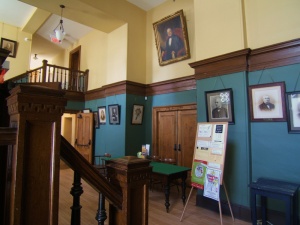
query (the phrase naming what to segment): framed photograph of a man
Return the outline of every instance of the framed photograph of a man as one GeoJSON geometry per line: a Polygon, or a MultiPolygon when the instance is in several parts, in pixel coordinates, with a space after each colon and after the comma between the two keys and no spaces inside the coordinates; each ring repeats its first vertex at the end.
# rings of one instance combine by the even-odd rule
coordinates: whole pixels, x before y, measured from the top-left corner
{"type": "Polygon", "coordinates": [[[207,121],[210,122],[228,122],[228,124],[234,124],[233,102],[233,97],[232,90],[231,88],[229,89],[225,89],[205,92],[206,94],[207,117],[207,121]]]}
{"type": "Polygon", "coordinates": [[[17,43],[16,41],[10,40],[5,38],[1,38],[1,48],[3,48],[10,51],[10,54],[7,56],[15,58],[16,57],[17,43]]]}
{"type": "Polygon", "coordinates": [[[100,106],[102,107],[98,107],[99,122],[101,126],[102,125],[106,124],[106,107],[104,106],[100,106]]]}
{"type": "Polygon", "coordinates": [[[186,23],[184,15],[182,10],[180,10],[171,15],[168,16],[158,21],[153,24],[154,31],[156,44],[158,55],[159,65],[162,66],[173,63],[190,58],[190,53],[186,23]]]}
{"type": "Polygon", "coordinates": [[[287,112],[288,130],[289,133],[300,133],[300,91],[296,91],[298,92],[292,92],[286,93],[287,112]]]}
{"type": "Polygon", "coordinates": [[[109,116],[109,122],[110,124],[114,124],[116,125],[120,124],[120,108],[118,104],[113,104],[115,105],[110,105],[108,106],[109,116]]]}
{"type": "Polygon", "coordinates": [[[285,90],[285,82],[274,82],[276,83],[262,84],[249,86],[248,89],[249,103],[251,122],[269,122],[286,121],[285,94],[284,96],[285,90]]]}

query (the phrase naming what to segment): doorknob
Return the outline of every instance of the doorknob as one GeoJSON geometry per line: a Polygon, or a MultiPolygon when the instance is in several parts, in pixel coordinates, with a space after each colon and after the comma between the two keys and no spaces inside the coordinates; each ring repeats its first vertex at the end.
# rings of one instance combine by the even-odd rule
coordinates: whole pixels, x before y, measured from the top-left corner
{"type": "Polygon", "coordinates": [[[181,151],[181,146],[182,145],[178,144],[178,151],[181,151]]]}
{"type": "Polygon", "coordinates": [[[174,145],[174,151],[178,150],[177,149],[177,145],[175,143],[174,145]]]}

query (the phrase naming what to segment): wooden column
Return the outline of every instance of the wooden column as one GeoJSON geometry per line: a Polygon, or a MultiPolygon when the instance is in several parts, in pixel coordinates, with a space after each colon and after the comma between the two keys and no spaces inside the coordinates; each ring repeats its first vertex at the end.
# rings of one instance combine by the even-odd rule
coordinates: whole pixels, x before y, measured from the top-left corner
{"type": "Polygon", "coordinates": [[[112,183],[119,186],[122,192],[123,196],[122,210],[120,210],[110,204],[109,213],[109,225],[148,225],[148,213],[149,183],[152,170],[152,167],[149,166],[150,160],[140,159],[134,156],[126,156],[126,157],[118,159],[107,161],[107,172],[108,180],[112,183]]]}
{"type": "Polygon", "coordinates": [[[13,151],[12,176],[11,194],[10,215],[10,225],[26,225],[39,224],[58,225],[58,219],[59,181],[59,164],[60,160],[59,153],[60,141],[61,119],[66,103],[63,91],[38,86],[20,85],[10,91],[11,96],[7,98],[8,109],[10,116],[10,126],[17,127],[17,142],[13,151]]]}

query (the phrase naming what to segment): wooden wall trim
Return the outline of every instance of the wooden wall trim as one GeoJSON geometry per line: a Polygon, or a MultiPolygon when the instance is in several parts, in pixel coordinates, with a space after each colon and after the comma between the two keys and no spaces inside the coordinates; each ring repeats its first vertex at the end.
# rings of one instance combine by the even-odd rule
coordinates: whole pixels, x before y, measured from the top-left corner
{"type": "Polygon", "coordinates": [[[138,83],[129,81],[123,81],[112,84],[106,85],[100,88],[92,90],[86,92],[85,97],[85,101],[92,100],[102,98],[118,94],[130,94],[144,96],[148,96],[166,93],[176,92],[196,89],[196,82],[193,75],[181,78],[160,82],[155,83],[148,85],[138,83]]]}
{"type": "Polygon", "coordinates": [[[123,81],[112,84],[106,85],[100,88],[92,90],[86,92],[84,98],[83,97],[68,94],[74,99],[76,97],[81,101],[85,101],[97,99],[118,94],[131,94],[143,96],[150,96],[196,89],[196,80],[198,80],[222,75],[232,73],[248,71],[253,71],[262,69],[271,68],[298,63],[300,63],[300,39],[295,39],[290,41],[280,43],[252,50],[248,48],[230,53],[207,59],[194,62],[189,64],[195,71],[194,75],[174,79],[150,84],[142,84],[130,81],[123,81]]]}
{"type": "Polygon", "coordinates": [[[222,75],[232,73],[243,71],[246,71],[248,66],[247,62],[247,58],[250,51],[250,49],[245,49],[241,50],[226,54],[211,58],[199,61],[192,63],[188,64],[191,65],[189,66],[195,69],[195,78],[196,80],[208,78],[222,75]]]}
{"type": "Polygon", "coordinates": [[[185,77],[170,80],[161,82],[159,82],[147,85],[146,94],[147,96],[151,96],[153,95],[169,93],[176,92],[184,91],[188,90],[192,90],[196,89],[196,83],[195,76],[193,75],[185,77]]]}
{"type": "Polygon", "coordinates": [[[293,64],[300,63],[300,39],[296,39],[288,41],[268,46],[252,50],[248,48],[234,52],[211,58],[194,62],[189,64],[189,66],[195,69],[195,78],[196,80],[208,78],[236,72],[261,70],[268,68],[272,68],[289,65],[293,64]]]}
{"type": "Polygon", "coordinates": [[[289,41],[264,47],[253,50],[252,51],[249,58],[249,71],[262,70],[262,69],[278,67],[297,63],[300,63],[300,39],[295,39],[290,41],[289,41]]]}

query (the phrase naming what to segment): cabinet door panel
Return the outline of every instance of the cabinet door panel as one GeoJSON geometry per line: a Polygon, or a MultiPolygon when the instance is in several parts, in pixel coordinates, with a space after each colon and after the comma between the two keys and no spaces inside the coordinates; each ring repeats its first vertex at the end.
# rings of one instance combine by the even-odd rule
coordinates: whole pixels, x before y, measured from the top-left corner
{"type": "Polygon", "coordinates": [[[173,150],[174,146],[177,142],[177,112],[175,111],[172,111],[168,112],[159,112],[158,115],[158,119],[157,123],[158,131],[157,135],[158,145],[158,155],[162,158],[174,158],[176,159],[175,151],[173,150]]]}

